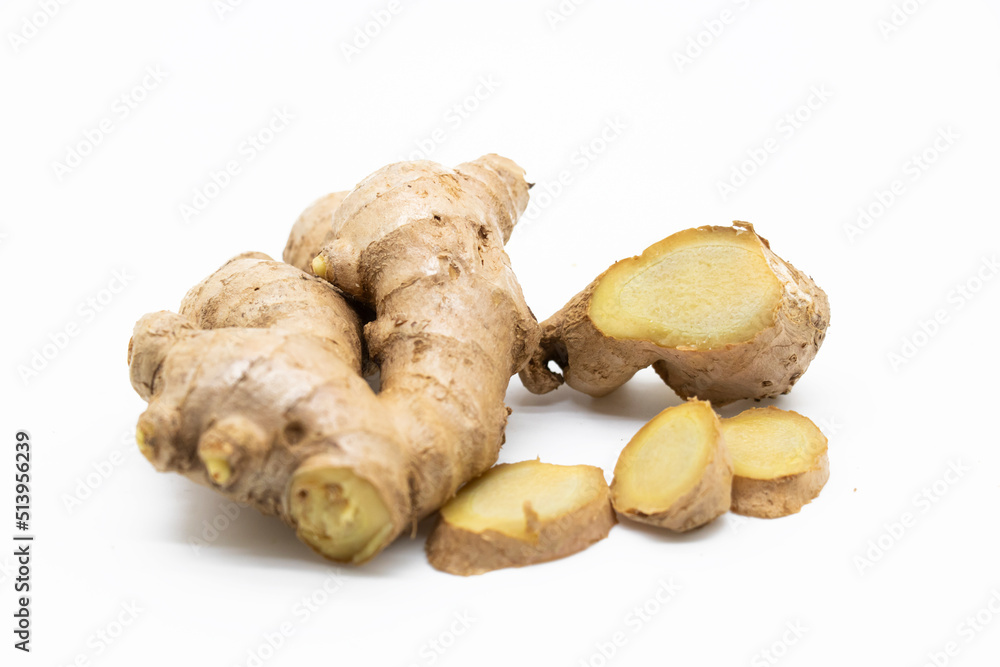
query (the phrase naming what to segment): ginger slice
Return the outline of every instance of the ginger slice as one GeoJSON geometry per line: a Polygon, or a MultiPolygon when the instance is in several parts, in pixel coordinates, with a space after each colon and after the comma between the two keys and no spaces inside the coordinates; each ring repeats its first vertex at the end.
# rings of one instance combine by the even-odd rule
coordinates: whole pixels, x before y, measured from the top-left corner
{"type": "Polygon", "coordinates": [[[606,537],[616,520],[609,499],[609,490],[600,468],[585,465],[563,466],[531,460],[512,464],[497,465],[465,487],[441,509],[439,522],[428,540],[426,548],[431,566],[448,573],[467,576],[507,567],[516,567],[558,559],[573,554],[606,537]]]}
{"type": "Polygon", "coordinates": [[[829,476],[829,464],[827,452],[827,439],[811,420],[795,412],[769,407],[747,410],[734,417],[722,420],[723,433],[734,464],[732,511],[740,514],[763,518],[776,518],[796,513],[805,505],[819,495],[829,476]]]}
{"type": "Polygon", "coordinates": [[[613,505],[618,512],[633,520],[681,532],[704,525],[729,509],[733,468],[726,449],[719,420],[708,402],[693,400],[678,406],[668,408],[652,419],[632,439],[619,456],[611,488],[613,505]]]}

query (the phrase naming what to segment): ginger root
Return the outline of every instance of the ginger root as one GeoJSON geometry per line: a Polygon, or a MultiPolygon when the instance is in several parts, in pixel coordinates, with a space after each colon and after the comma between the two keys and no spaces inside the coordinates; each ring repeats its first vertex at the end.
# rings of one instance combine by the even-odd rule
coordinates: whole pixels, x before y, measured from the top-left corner
{"type": "Polygon", "coordinates": [[[735,469],[732,496],[732,512],[762,518],[776,518],[796,513],[819,494],[829,477],[829,463],[827,453],[827,439],[811,420],[795,412],[769,407],[747,410],[731,418],[722,420],[722,429],[735,469]]]}
{"type": "Polygon", "coordinates": [[[624,448],[617,462],[611,487],[613,505],[618,512],[633,520],[681,532],[704,525],[730,509],[733,465],[727,452],[719,419],[708,402],[692,400],[678,406],[667,408],[645,425],[624,448]]]}
{"type": "Polygon", "coordinates": [[[441,516],[426,545],[429,562],[439,570],[464,576],[480,574],[501,568],[516,567],[559,559],[580,551],[605,537],[616,522],[609,500],[609,491],[601,469],[590,466],[561,466],[532,461],[498,465],[465,487],[441,509],[441,516]]]}
{"type": "Polygon", "coordinates": [[[133,386],[149,404],[138,425],[139,447],[159,470],[173,470],[278,517],[295,529],[300,539],[324,556],[339,561],[364,562],[455,494],[461,485],[487,470],[497,460],[508,412],[503,401],[509,378],[525,364],[540,335],[538,329],[502,248],[529,197],[522,170],[507,159],[492,154],[451,170],[427,161],[391,165],[371,175],[337,205],[338,194],[322,198],[294,225],[285,258],[319,269],[320,279],[256,253],[237,256],[186,296],[179,315],[165,312],[144,316],[136,326],[128,355],[133,386]],[[361,322],[347,301],[327,280],[374,310],[377,318],[363,328],[370,352],[381,371],[382,391],[376,395],[362,378],[361,322]],[[314,258],[319,231],[326,224],[325,246],[314,258]]]}
{"type": "Polygon", "coordinates": [[[679,232],[649,247],[641,256],[618,261],[542,325],[543,340],[520,376],[524,386],[534,393],[548,393],[565,381],[569,386],[596,397],[609,393],[629,380],[637,371],[652,364],[660,377],[683,398],[698,397],[719,406],[740,399],[770,398],[788,392],[805,371],[823,341],[829,321],[829,305],[826,295],[811,279],[771,252],[768,242],[755,233],[751,224],[736,221],[732,227],[703,227],[679,232]],[[549,369],[550,361],[561,366],[562,375],[549,369]]]}

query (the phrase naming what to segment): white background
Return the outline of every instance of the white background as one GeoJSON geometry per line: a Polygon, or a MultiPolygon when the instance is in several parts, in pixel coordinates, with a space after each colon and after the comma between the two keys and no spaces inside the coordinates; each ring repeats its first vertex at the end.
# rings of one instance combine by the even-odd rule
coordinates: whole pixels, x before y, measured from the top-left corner
{"type": "MultiPolygon", "coordinates": [[[[0,137],[0,267],[3,289],[2,540],[12,532],[14,430],[30,430],[33,443],[33,653],[12,650],[13,562],[7,545],[1,551],[3,664],[204,665],[296,664],[397,665],[923,665],[954,641],[947,665],[994,665],[1000,650],[1000,597],[996,408],[998,285],[996,273],[1000,47],[997,4],[971,0],[906,3],[913,14],[886,35],[892,1],[817,2],[718,0],[705,3],[585,2],[558,22],[551,2],[404,1],[387,26],[348,59],[343,48],[387,2],[247,2],[221,15],[211,0],[159,3],[69,2],[32,34],[39,2],[14,0],[0,8],[0,137]],[[256,249],[279,256],[291,223],[310,202],[416,150],[422,140],[432,159],[451,165],[491,151],[511,157],[528,170],[535,209],[507,246],[529,304],[544,319],[610,264],[684,227],[749,219],[779,254],[813,276],[831,297],[833,326],[810,372],[777,405],[810,415],[830,436],[831,479],[820,497],[796,516],[771,521],[726,517],[683,537],[621,523],[606,540],[564,561],[466,579],[438,573],[423,558],[423,538],[400,540],[366,567],[334,569],[313,555],[279,522],[248,509],[229,522],[216,495],[177,476],[157,474],[135,450],[132,433],[143,404],[127,383],[126,348],[133,323],[143,312],[176,307],[186,290],[237,252],[256,249]],[[180,211],[232,159],[241,171],[190,221],[180,211]],[[240,145],[267,126],[276,108],[295,117],[251,160],[240,145]],[[107,118],[112,131],[68,173],[56,166],[107,118]],[[158,66],[166,75],[126,117],[120,100],[158,66]],[[899,194],[864,230],[856,226],[859,207],[875,210],[895,179],[899,194]],[[731,194],[719,193],[736,168],[754,172],[731,194]],[[761,166],[740,166],[770,138],[774,149],[761,166]],[[667,602],[656,601],[663,580],[681,588],[667,602]],[[705,46],[686,64],[676,58],[699,38],[705,46]],[[265,643],[283,627],[291,633],[274,652],[265,643]],[[730,21],[713,37],[709,27],[725,9],[730,21]],[[915,171],[913,158],[926,152],[933,163],[915,171]],[[457,124],[452,106],[476,108],[457,124]],[[977,632],[965,620],[984,609],[977,632]],[[561,171],[569,184],[550,197],[561,171]],[[322,600],[306,614],[301,599],[322,600]]],[[[542,398],[529,395],[515,378],[506,399],[513,410],[501,459],[598,464],[609,476],[621,448],[644,422],[678,400],[648,369],[612,396],[596,401],[565,388],[542,398]]]]}

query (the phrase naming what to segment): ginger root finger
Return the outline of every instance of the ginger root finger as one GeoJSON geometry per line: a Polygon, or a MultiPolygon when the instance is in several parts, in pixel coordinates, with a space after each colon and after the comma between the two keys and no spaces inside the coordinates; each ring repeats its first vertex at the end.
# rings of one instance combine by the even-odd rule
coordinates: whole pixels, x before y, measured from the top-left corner
{"type": "Polygon", "coordinates": [[[532,461],[498,465],[467,485],[441,509],[440,518],[426,545],[429,562],[437,569],[453,574],[468,576],[508,567],[517,567],[559,559],[580,551],[605,537],[616,522],[609,500],[609,491],[601,469],[590,466],[561,466],[532,461]]]}
{"type": "Polygon", "coordinates": [[[708,402],[692,400],[678,406],[667,408],[645,425],[624,448],[617,462],[611,488],[613,505],[618,512],[633,520],[681,532],[702,526],[730,509],[733,465],[727,452],[719,420],[708,402]]]}
{"type": "Polygon", "coordinates": [[[341,191],[326,195],[316,201],[302,213],[292,227],[282,255],[283,261],[307,272],[311,272],[312,262],[321,248],[331,225],[332,216],[350,191],[341,191]]]}
{"type": "Polygon", "coordinates": [[[393,418],[411,459],[411,494],[415,519],[426,516],[452,497],[463,484],[488,470],[497,460],[508,412],[503,400],[511,376],[522,368],[539,341],[539,327],[525,301],[503,247],[529,198],[523,170],[512,161],[496,155],[488,155],[452,169],[427,161],[398,163],[379,170],[361,182],[335,211],[325,245],[312,265],[319,275],[376,313],[376,319],[364,327],[370,354],[381,370],[380,403],[393,418]]]}
{"type": "Polygon", "coordinates": [[[731,418],[722,420],[722,429],[734,463],[735,473],[733,480],[732,511],[744,515],[765,518],[775,518],[794,514],[818,496],[829,477],[829,464],[827,452],[827,439],[811,420],[795,412],[768,407],[747,410],[731,418]]]}
{"type": "Polygon", "coordinates": [[[755,233],[751,224],[736,221],[732,227],[703,227],[679,232],[649,247],[642,255],[616,263],[543,324],[541,344],[520,376],[525,387],[535,393],[546,393],[565,383],[592,396],[606,395],[626,382],[637,371],[652,364],[660,377],[683,398],[698,397],[719,406],[736,400],[770,398],[788,392],[805,371],[823,341],[829,321],[829,305],[826,295],[811,279],[771,252],[768,242],[755,233]],[[562,367],[562,375],[549,369],[550,361],[562,367]]]}
{"type": "Polygon", "coordinates": [[[329,284],[299,270],[295,271],[261,253],[244,253],[232,259],[186,294],[179,313],[202,329],[214,329],[227,327],[279,329],[316,336],[337,348],[336,355],[357,370],[361,369],[363,336],[358,314],[339,292],[330,288],[329,284]]]}

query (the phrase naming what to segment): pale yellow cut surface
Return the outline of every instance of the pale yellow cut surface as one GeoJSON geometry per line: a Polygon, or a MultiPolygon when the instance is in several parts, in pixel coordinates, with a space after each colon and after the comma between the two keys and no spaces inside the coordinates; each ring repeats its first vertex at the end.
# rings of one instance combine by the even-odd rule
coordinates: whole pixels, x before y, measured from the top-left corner
{"type": "Polygon", "coordinates": [[[734,417],[722,420],[723,434],[733,462],[735,476],[754,479],[767,480],[808,472],[817,468],[820,460],[827,451],[827,439],[811,420],[797,413],[770,407],[747,410],[734,417]]]}
{"type": "Polygon", "coordinates": [[[564,466],[544,463],[533,460],[495,466],[478,479],[467,485],[440,510],[443,520],[455,527],[479,533],[490,529],[518,539],[529,538],[537,529],[528,528],[529,518],[540,523],[556,520],[585,506],[606,492],[607,486],[602,471],[598,468],[584,465],[564,466]]]}
{"type": "Polygon", "coordinates": [[[717,445],[719,434],[715,415],[706,403],[692,401],[663,411],[640,430],[621,453],[615,469],[615,485],[616,507],[635,509],[647,514],[665,511],[699,483],[717,445]]]}
{"type": "Polygon", "coordinates": [[[295,518],[300,538],[325,556],[338,560],[364,561],[382,545],[392,532],[391,518],[376,489],[367,481],[358,477],[346,468],[320,467],[299,473],[293,478],[289,498],[291,514],[295,518]]]}
{"type": "Polygon", "coordinates": [[[728,228],[708,228],[679,232],[650,247],[639,257],[617,262],[601,279],[591,301],[589,315],[596,327],[606,335],[621,339],[649,340],[663,347],[689,347],[707,349],[750,340],[760,331],[773,325],[775,311],[782,297],[783,287],[765,259],[759,243],[751,234],[728,228]]]}

